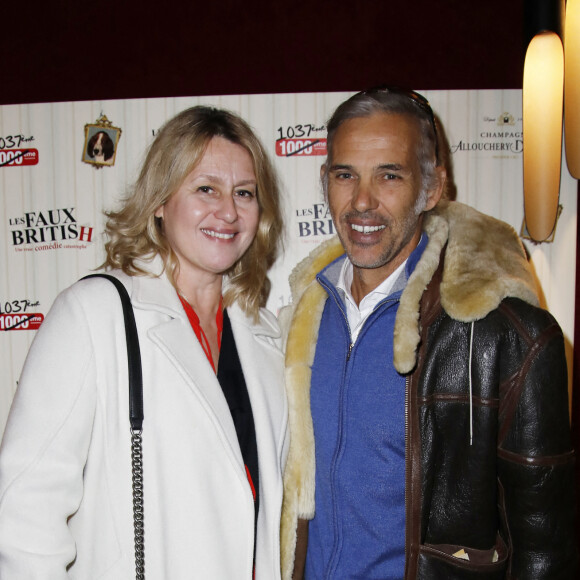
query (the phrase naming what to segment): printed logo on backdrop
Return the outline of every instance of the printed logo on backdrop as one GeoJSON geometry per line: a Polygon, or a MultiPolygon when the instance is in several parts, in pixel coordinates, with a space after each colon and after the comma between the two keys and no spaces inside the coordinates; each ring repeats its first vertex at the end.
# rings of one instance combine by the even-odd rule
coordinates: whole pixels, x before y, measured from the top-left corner
{"type": "Polygon", "coordinates": [[[313,124],[299,124],[291,126],[277,128],[278,136],[276,143],[276,155],[280,157],[291,157],[295,156],[302,157],[325,155],[327,154],[327,142],[326,138],[321,136],[326,134],[326,126],[317,126],[313,124]]]}
{"type": "Polygon", "coordinates": [[[26,137],[25,135],[20,134],[14,135],[0,136],[0,168],[9,167],[16,167],[37,165],[39,157],[37,149],[27,147],[27,144],[35,140],[33,136],[26,137]]]}
{"type": "Polygon", "coordinates": [[[75,208],[60,208],[28,212],[23,215],[9,218],[8,223],[10,230],[11,243],[16,252],[37,252],[64,249],[85,249],[93,242],[94,234],[94,229],[91,225],[79,224],[75,214],[75,208]]]}
{"type": "Polygon", "coordinates": [[[0,331],[37,330],[40,326],[44,319],[44,314],[37,312],[39,305],[38,301],[34,302],[28,299],[19,299],[21,300],[0,301],[0,331]]]}
{"type": "Polygon", "coordinates": [[[108,166],[113,166],[115,163],[118,143],[121,136],[122,130],[114,126],[103,113],[93,124],[86,124],[84,128],[85,136],[82,158],[83,162],[92,165],[97,169],[108,166]]]}
{"type": "Polygon", "coordinates": [[[462,140],[450,146],[451,152],[455,154],[465,152],[489,153],[491,156],[504,158],[517,157],[523,152],[523,140],[522,117],[516,119],[510,112],[503,112],[496,116],[485,116],[483,117],[478,130],[478,137],[476,141],[462,140]]]}
{"type": "Polygon", "coordinates": [[[297,229],[295,232],[297,238],[302,241],[308,242],[312,241],[318,243],[325,237],[331,236],[335,234],[334,225],[331,218],[330,211],[326,203],[315,203],[309,206],[295,210],[295,214],[297,218],[297,229]]]}

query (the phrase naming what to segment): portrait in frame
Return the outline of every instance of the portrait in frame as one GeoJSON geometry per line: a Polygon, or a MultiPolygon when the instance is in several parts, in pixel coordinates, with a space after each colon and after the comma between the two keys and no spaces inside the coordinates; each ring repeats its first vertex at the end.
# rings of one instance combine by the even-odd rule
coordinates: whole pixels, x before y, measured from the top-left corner
{"type": "Polygon", "coordinates": [[[114,166],[117,151],[117,147],[122,131],[119,127],[114,127],[105,115],[102,114],[94,123],[85,125],[85,137],[82,158],[82,162],[92,165],[98,169],[108,166],[114,166]]]}

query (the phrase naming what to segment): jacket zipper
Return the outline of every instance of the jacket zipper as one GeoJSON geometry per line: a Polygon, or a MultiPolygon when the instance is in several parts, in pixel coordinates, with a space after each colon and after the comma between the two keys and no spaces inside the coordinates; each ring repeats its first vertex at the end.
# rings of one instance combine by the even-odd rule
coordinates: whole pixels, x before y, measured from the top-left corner
{"type": "Polygon", "coordinates": [[[407,578],[407,569],[410,558],[409,550],[410,548],[410,542],[408,541],[409,529],[407,519],[409,516],[409,500],[411,492],[410,487],[411,476],[410,472],[411,468],[411,464],[409,460],[410,446],[410,436],[409,438],[410,424],[409,417],[410,413],[409,409],[410,389],[410,379],[408,375],[405,379],[405,407],[404,411],[405,423],[405,455],[406,475],[404,501],[405,505],[405,531],[405,578],[407,578]]]}
{"type": "MultiPolygon", "coordinates": [[[[319,283],[324,287],[328,294],[335,302],[338,308],[341,313],[347,329],[349,345],[346,357],[344,373],[341,383],[344,386],[346,378],[348,362],[350,358],[351,352],[354,346],[354,342],[352,340],[352,334],[347,315],[343,307],[343,303],[335,293],[332,287],[326,284],[323,279],[319,279],[319,283]]],[[[337,564],[336,559],[338,555],[334,548],[329,562],[329,566],[325,573],[325,578],[328,579],[332,578],[332,572],[337,564]]],[[[342,423],[342,418],[339,421],[339,437],[341,440],[340,427],[342,423]]],[[[335,472],[335,462],[333,458],[333,464],[332,471],[335,472]]],[[[334,480],[334,475],[332,475],[332,480],[334,480]]],[[[334,494],[332,490],[330,494],[334,494]]],[[[339,447],[341,444],[339,441],[339,447]]]]}
{"type": "MultiPolygon", "coordinates": [[[[324,279],[319,278],[318,281],[326,290],[329,295],[333,298],[343,317],[348,331],[349,343],[346,359],[346,363],[348,363],[355,343],[352,339],[352,334],[347,315],[343,307],[342,301],[337,297],[333,288],[326,284],[324,279]]],[[[409,428],[409,405],[410,391],[409,387],[410,381],[408,376],[405,379],[406,388],[405,403],[405,457],[408,456],[409,438],[408,434],[409,428]]],[[[398,302],[398,298],[395,299],[387,297],[376,305],[372,312],[365,321],[360,331],[363,332],[369,318],[382,306],[390,302],[398,302]]],[[[405,513],[407,513],[408,495],[408,489],[409,485],[406,481],[405,488],[405,513]]],[[[329,573],[336,565],[335,559],[336,554],[331,557],[331,570],[327,570],[327,578],[329,573]]],[[[405,554],[407,557],[407,541],[405,541],[405,554]]],[[[345,378],[343,377],[343,385],[345,378]]]]}
{"type": "MultiPolygon", "coordinates": [[[[363,325],[363,327],[359,333],[359,337],[367,323],[369,318],[382,306],[390,302],[394,302],[398,301],[387,297],[376,305],[372,312],[368,316],[363,325]]],[[[348,349],[347,356],[346,360],[349,361],[354,345],[354,341],[352,341],[352,334],[349,326],[349,336],[351,341],[348,349]]],[[[348,327],[348,319],[345,312],[341,309],[346,321],[348,327]]]]}
{"type": "MultiPolygon", "coordinates": [[[[349,345],[347,353],[346,361],[349,361],[354,346],[354,342],[352,339],[352,331],[350,327],[347,314],[344,309],[342,301],[337,298],[333,287],[327,284],[324,278],[319,278],[318,281],[326,290],[329,295],[333,298],[342,315],[347,327],[349,339],[349,345]]],[[[395,302],[400,300],[387,297],[377,304],[365,322],[365,325],[369,317],[373,314],[383,305],[389,302],[395,302]]]]}
{"type": "MultiPolygon", "coordinates": [[[[405,490],[405,579],[411,579],[416,577],[418,564],[418,551],[420,550],[421,534],[421,456],[419,448],[413,448],[414,443],[420,442],[420,430],[418,422],[418,412],[417,403],[415,399],[417,385],[412,386],[412,380],[411,375],[407,375],[406,380],[405,407],[405,463],[406,467],[405,490]]],[[[419,376],[422,365],[422,347],[418,350],[417,368],[413,371],[412,376],[419,376]]]]}
{"type": "Polygon", "coordinates": [[[325,288],[328,294],[332,297],[340,311],[342,315],[346,325],[349,339],[349,345],[346,360],[348,362],[350,358],[351,352],[354,346],[354,342],[352,340],[352,332],[349,323],[347,314],[344,309],[342,301],[337,297],[333,288],[327,284],[324,279],[319,279],[319,283],[325,288]]]}

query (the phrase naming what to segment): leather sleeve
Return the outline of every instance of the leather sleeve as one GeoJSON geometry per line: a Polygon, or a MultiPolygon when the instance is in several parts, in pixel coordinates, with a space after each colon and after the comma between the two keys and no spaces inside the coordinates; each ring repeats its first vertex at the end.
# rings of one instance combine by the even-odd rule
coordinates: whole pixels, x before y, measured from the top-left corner
{"type": "Polygon", "coordinates": [[[309,520],[298,519],[297,530],[297,538],[295,559],[292,580],[302,580],[304,577],[308,538],[308,530],[309,520]]]}
{"type": "Polygon", "coordinates": [[[516,300],[506,300],[500,308],[511,321],[515,338],[503,356],[506,360],[519,359],[517,370],[506,364],[507,371],[500,386],[500,397],[498,445],[498,471],[500,495],[500,510],[505,515],[504,532],[512,546],[513,552],[507,577],[520,579],[576,579],[577,553],[574,526],[575,519],[574,458],[570,437],[566,364],[562,332],[555,321],[547,312],[534,309],[516,300]]]}

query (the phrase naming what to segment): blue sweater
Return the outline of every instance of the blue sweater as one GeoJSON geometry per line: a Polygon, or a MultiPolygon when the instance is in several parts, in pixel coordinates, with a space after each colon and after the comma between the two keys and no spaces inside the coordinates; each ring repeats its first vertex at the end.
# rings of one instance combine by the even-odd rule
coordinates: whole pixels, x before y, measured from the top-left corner
{"type": "Polygon", "coordinates": [[[332,263],[319,274],[317,279],[329,294],[322,317],[312,372],[311,407],[314,427],[316,464],[315,517],[310,523],[306,570],[306,580],[335,579],[385,580],[402,578],[404,574],[405,516],[405,378],[398,374],[393,367],[393,332],[400,296],[427,243],[427,236],[423,235],[421,242],[408,259],[405,269],[395,284],[390,295],[379,303],[365,323],[355,344],[351,346],[351,339],[342,294],[335,286],[344,256],[332,263]]]}

